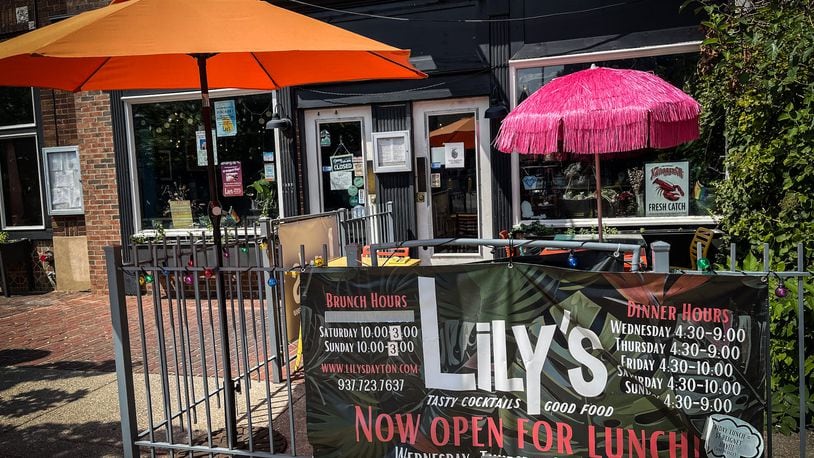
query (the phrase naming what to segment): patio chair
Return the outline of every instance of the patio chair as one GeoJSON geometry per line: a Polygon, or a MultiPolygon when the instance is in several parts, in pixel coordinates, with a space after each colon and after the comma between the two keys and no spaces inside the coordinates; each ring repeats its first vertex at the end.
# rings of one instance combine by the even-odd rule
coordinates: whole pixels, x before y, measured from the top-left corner
{"type": "Polygon", "coordinates": [[[697,244],[701,242],[701,257],[707,257],[711,243],[714,237],[714,230],[704,227],[698,227],[695,232],[690,244],[689,249],[690,269],[697,269],[697,244]]]}

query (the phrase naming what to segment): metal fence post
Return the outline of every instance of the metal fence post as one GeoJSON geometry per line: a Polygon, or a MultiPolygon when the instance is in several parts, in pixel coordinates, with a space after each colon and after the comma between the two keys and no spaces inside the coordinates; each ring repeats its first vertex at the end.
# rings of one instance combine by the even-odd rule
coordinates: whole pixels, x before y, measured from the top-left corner
{"type": "Polygon", "coordinates": [[[137,426],[132,371],[132,364],[123,271],[121,270],[122,262],[121,246],[106,246],[104,249],[107,269],[115,361],[121,422],[122,439],[124,456],[130,458],[139,456],[139,451],[135,443],[137,436],[137,426]]]}
{"type": "MultiPolygon", "coordinates": [[[[277,325],[279,316],[280,304],[282,304],[283,313],[285,313],[285,285],[286,277],[284,273],[280,278],[281,283],[273,287],[266,282],[259,286],[264,292],[267,310],[269,311],[267,319],[269,338],[274,355],[270,364],[272,382],[279,383],[282,379],[282,360],[281,344],[277,325]]],[[[261,258],[259,263],[263,270],[268,272],[269,278],[276,278],[275,268],[282,257],[282,250],[275,239],[274,231],[268,223],[260,225],[260,235],[267,240],[267,250],[260,250],[261,258]]]]}
{"type": "MultiPolygon", "coordinates": [[[[805,309],[804,286],[804,276],[797,276],[798,308],[798,367],[799,399],[799,415],[800,457],[806,456],[806,450],[807,432],[806,423],[806,407],[808,396],[806,387],[805,366],[805,309]]],[[[805,260],[803,243],[798,243],[797,248],[797,272],[805,272],[805,260]]]]}
{"type": "Polygon", "coordinates": [[[662,241],[654,241],[651,245],[653,264],[653,272],[660,273],[669,273],[670,270],[669,257],[670,244],[662,241]]]}

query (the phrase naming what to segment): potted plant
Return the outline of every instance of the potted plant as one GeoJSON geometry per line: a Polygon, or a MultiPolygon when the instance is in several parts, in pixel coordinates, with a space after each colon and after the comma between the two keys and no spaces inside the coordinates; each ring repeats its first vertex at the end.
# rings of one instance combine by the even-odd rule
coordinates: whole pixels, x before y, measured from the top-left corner
{"type": "Polygon", "coordinates": [[[273,182],[269,181],[264,178],[260,178],[252,183],[247,188],[247,195],[253,199],[253,208],[259,212],[260,218],[276,218],[278,214],[278,207],[276,193],[276,187],[273,182]]]}

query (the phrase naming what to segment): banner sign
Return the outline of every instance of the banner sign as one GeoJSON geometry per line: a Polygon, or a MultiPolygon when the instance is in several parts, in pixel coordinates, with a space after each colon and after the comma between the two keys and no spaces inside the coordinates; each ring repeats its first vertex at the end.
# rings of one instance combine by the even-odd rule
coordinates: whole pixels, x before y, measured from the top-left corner
{"type": "Polygon", "coordinates": [[[676,275],[570,271],[546,266],[515,263],[406,268],[350,269],[320,269],[303,275],[302,307],[308,436],[316,457],[511,457],[554,456],[607,457],[708,456],[724,457],[761,456],[764,446],[759,431],[765,410],[766,372],[767,286],[757,278],[707,275],[676,275]],[[706,448],[705,438],[715,442],[706,448]]]}

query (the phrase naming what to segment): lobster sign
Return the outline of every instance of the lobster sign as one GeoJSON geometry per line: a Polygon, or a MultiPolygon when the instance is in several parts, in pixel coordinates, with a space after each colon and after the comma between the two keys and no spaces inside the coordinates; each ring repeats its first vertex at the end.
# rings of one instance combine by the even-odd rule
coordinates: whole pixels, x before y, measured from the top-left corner
{"type": "Polygon", "coordinates": [[[689,197],[686,193],[689,180],[689,162],[677,162],[675,163],[650,163],[645,165],[645,174],[648,184],[646,188],[646,216],[688,216],[689,197]]]}

